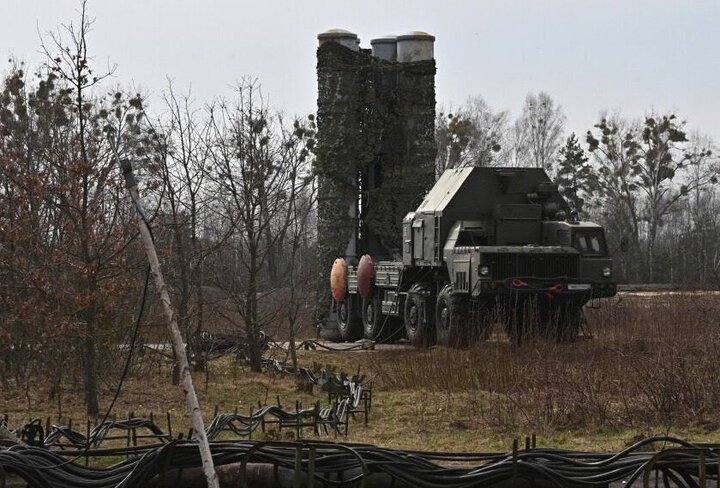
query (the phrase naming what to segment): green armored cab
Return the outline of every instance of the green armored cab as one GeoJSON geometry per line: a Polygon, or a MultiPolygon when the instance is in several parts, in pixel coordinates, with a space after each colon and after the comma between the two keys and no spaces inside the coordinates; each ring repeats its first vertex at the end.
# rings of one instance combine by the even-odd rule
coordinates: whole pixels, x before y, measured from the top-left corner
{"type": "Polygon", "coordinates": [[[608,253],[603,228],[594,223],[571,220],[569,207],[543,170],[532,168],[459,168],[445,171],[417,208],[402,220],[402,260],[381,260],[364,254],[356,264],[337,260],[333,270],[333,313],[342,340],[355,340],[364,337],[375,340],[387,340],[406,336],[417,345],[440,344],[460,347],[471,341],[487,339],[493,325],[502,324],[511,340],[518,342],[529,333],[540,334],[560,340],[574,340],[581,327],[583,306],[592,299],[613,296],[616,292],[611,259],[608,253]]]}

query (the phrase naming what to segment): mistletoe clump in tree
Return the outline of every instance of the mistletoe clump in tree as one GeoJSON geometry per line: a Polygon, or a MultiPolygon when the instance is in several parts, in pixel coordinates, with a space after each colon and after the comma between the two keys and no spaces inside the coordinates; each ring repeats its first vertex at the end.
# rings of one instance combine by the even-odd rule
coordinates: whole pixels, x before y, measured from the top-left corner
{"type": "Polygon", "coordinates": [[[647,272],[644,279],[655,281],[655,250],[659,232],[666,218],[691,191],[716,183],[717,169],[713,166],[704,166],[703,161],[711,154],[707,152],[698,153],[688,141],[684,121],[679,121],[674,113],[660,116],[651,115],[645,118],[642,124],[631,124],[626,121],[602,119],[595,127],[599,134],[588,131],[587,138],[589,150],[595,157],[598,169],[598,191],[603,197],[603,204],[624,218],[624,227],[634,248],[643,252],[637,257],[646,262],[647,272]],[[691,168],[704,168],[690,179],[688,173],[691,168]]]}

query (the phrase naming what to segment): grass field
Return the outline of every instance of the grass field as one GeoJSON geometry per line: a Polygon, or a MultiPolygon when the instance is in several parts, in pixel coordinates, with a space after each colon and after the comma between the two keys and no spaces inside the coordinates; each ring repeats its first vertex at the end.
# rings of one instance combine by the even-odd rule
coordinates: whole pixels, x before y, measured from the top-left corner
{"type": "MultiPolygon", "coordinates": [[[[347,440],[410,449],[480,451],[509,449],[513,438],[536,434],[540,445],[586,450],[617,450],[647,435],[671,434],[698,441],[717,441],[720,427],[720,354],[720,304],[717,297],[675,295],[631,298],[605,303],[601,309],[585,311],[588,322],[584,336],[572,344],[560,344],[538,339],[513,348],[498,331],[488,341],[461,351],[439,347],[418,351],[408,346],[356,352],[300,351],[299,358],[302,365],[323,364],[353,374],[359,369],[373,383],[374,393],[369,425],[365,426],[360,419],[351,422],[347,440]]],[[[222,411],[248,412],[254,405],[275,403],[278,396],[283,406],[328,401],[325,393],[302,391],[292,377],[251,371],[230,356],[211,361],[208,373],[195,373],[195,380],[208,423],[216,406],[222,411]]],[[[174,432],[190,428],[180,388],[170,385],[171,365],[167,359],[149,353],[138,359],[113,413],[121,418],[131,411],[142,417],[153,411],[163,428],[166,410],[171,412],[174,432]]],[[[0,400],[0,414],[9,414],[11,426],[18,426],[32,417],[70,418],[84,426],[82,395],[65,392],[61,400],[48,401],[49,392],[42,384],[26,391],[6,391],[0,400]]],[[[108,405],[115,386],[110,380],[104,386],[101,405],[108,405]]]]}

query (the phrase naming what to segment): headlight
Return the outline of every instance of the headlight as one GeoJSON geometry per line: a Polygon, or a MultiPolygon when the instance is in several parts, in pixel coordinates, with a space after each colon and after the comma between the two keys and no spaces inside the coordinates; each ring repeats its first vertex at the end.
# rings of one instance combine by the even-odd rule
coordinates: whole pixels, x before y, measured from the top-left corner
{"type": "Polygon", "coordinates": [[[487,277],[490,275],[490,270],[489,266],[484,265],[479,267],[479,272],[480,276],[487,277]]]}
{"type": "Polygon", "coordinates": [[[611,276],[612,272],[611,268],[609,267],[604,267],[602,270],[602,275],[603,277],[608,278],[611,276]]]}

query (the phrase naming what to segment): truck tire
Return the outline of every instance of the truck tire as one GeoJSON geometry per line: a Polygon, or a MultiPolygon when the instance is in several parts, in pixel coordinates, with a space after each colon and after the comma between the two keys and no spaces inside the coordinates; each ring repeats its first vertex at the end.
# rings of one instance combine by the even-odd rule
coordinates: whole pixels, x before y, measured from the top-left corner
{"type": "Polygon", "coordinates": [[[344,300],[337,303],[337,327],[342,341],[351,342],[357,341],[363,337],[363,330],[362,321],[360,316],[359,297],[354,294],[347,294],[344,300]]]}
{"type": "Polygon", "coordinates": [[[362,304],[361,313],[364,332],[364,338],[380,342],[386,334],[386,329],[390,328],[388,317],[384,316],[381,311],[381,301],[379,296],[377,295],[370,298],[362,298],[362,304]]]}
{"type": "Polygon", "coordinates": [[[447,285],[438,294],[435,311],[435,327],[437,342],[441,345],[451,347],[466,347],[468,343],[467,316],[468,302],[467,295],[453,294],[451,285],[447,285]]]}
{"type": "Polygon", "coordinates": [[[404,324],[406,336],[415,347],[429,347],[435,343],[434,314],[431,305],[431,301],[434,301],[428,292],[430,289],[430,285],[413,285],[409,291],[405,302],[404,313],[404,324]]]}

